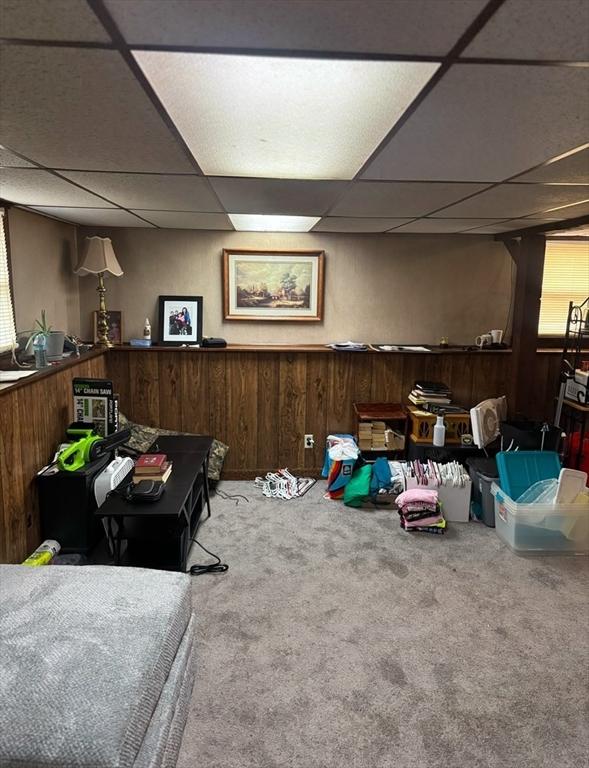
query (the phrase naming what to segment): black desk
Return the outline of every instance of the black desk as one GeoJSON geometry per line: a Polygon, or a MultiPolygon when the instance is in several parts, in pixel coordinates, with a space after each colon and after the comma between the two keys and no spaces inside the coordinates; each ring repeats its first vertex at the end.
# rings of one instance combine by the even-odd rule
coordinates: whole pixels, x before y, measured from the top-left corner
{"type": "Polygon", "coordinates": [[[110,532],[115,521],[117,531],[112,537],[115,543],[115,564],[121,564],[121,544],[124,539],[127,543],[127,557],[129,565],[158,568],[166,570],[186,571],[187,557],[205,505],[207,509],[207,520],[211,513],[208,483],[208,461],[213,438],[206,436],[179,436],[159,436],[147,452],[164,452],[173,463],[173,470],[165,485],[164,495],[158,502],[132,504],[113,493],[95,513],[97,517],[107,518],[110,532]]]}

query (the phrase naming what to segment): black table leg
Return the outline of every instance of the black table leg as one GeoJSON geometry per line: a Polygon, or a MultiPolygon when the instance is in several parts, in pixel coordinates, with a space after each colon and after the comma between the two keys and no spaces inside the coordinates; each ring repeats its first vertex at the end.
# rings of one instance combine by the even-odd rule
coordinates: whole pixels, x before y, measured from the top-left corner
{"type": "Polygon", "coordinates": [[[115,565],[120,565],[121,561],[121,542],[123,537],[124,523],[123,524],[124,517],[116,516],[115,520],[117,524],[117,531],[115,553],[115,565]]]}
{"type": "Polygon", "coordinates": [[[209,519],[211,516],[210,498],[209,493],[208,480],[209,458],[208,452],[204,460],[203,469],[204,473],[203,482],[203,486],[204,496],[206,504],[207,510],[207,517],[204,519],[209,519]]]}

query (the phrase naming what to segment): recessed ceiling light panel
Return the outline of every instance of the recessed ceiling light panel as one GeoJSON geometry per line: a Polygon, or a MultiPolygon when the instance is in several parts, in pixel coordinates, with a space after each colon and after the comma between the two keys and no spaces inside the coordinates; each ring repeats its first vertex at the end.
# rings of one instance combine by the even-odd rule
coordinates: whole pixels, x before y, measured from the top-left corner
{"type": "Polygon", "coordinates": [[[313,59],[151,51],[134,51],[135,57],[206,175],[310,179],[352,179],[357,172],[439,67],[439,63],[313,59]]]}
{"type": "Polygon", "coordinates": [[[270,215],[240,214],[230,214],[228,215],[234,227],[238,231],[257,231],[280,232],[308,232],[322,217],[294,216],[270,215]]]}

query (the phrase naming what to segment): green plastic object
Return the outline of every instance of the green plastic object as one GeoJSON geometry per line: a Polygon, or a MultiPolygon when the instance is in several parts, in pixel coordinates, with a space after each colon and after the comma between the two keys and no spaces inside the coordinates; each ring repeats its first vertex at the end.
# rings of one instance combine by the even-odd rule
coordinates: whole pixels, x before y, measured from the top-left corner
{"type": "Polygon", "coordinates": [[[90,454],[92,445],[98,441],[102,440],[101,436],[97,434],[93,434],[91,429],[91,433],[74,442],[68,446],[59,454],[57,462],[60,470],[67,471],[75,471],[85,466],[90,460],[90,454]]]}
{"type": "Polygon", "coordinates": [[[370,483],[372,471],[372,466],[368,463],[355,471],[344,489],[344,504],[353,507],[360,507],[370,495],[370,483]]]}
{"type": "Polygon", "coordinates": [[[513,500],[517,500],[534,484],[544,479],[558,478],[561,468],[559,456],[556,452],[546,451],[512,451],[508,452],[499,452],[496,456],[496,462],[499,475],[500,486],[504,493],[513,500]]]}

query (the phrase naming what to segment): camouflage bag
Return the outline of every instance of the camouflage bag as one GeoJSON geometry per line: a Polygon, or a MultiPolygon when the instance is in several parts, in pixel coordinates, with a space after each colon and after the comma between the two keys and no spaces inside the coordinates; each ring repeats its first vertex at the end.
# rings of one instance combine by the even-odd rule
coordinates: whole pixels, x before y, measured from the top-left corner
{"type": "MultiPolygon", "coordinates": [[[[120,412],[119,417],[119,428],[123,429],[127,428],[131,429],[131,436],[127,444],[131,449],[144,453],[159,435],[193,435],[194,433],[181,432],[173,430],[169,430],[141,425],[135,423],[131,421],[124,415],[120,412]]],[[[209,468],[208,475],[209,481],[219,481],[225,457],[229,449],[227,445],[215,439],[213,439],[209,460],[209,468]]]]}

